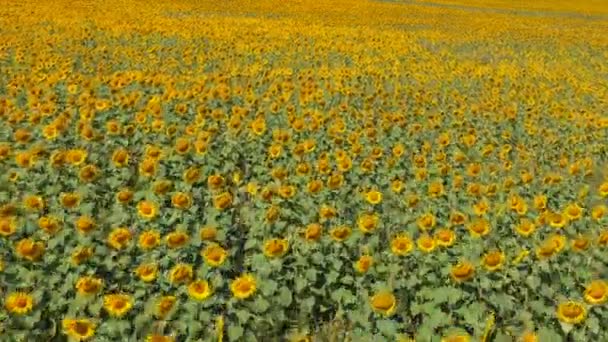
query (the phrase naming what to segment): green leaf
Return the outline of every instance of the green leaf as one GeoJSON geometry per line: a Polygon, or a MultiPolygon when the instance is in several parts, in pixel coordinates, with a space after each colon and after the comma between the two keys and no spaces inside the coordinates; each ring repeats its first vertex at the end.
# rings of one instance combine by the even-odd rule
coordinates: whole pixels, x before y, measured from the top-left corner
{"type": "Polygon", "coordinates": [[[290,290],[286,287],[284,286],[279,289],[279,294],[277,298],[279,302],[279,306],[280,305],[284,307],[289,307],[292,302],[292,294],[290,290]]]}
{"type": "Polygon", "coordinates": [[[243,336],[244,330],[241,326],[231,325],[230,325],[227,330],[228,336],[230,341],[236,341],[238,340],[243,336]]]}
{"type": "Polygon", "coordinates": [[[561,327],[563,332],[567,335],[574,327],[572,324],[566,323],[560,321],[560,327],[561,327]]]}
{"type": "Polygon", "coordinates": [[[392,338],[397,334],[398,327],[397,323],[391,320],[383,319],[384,320],[379,320],[376,324],[378,329],[383,335],[387,337],[392,338]]]}
{"type": "Polygon", "coordinates": [[[253,309],[258,313],[263,313],[267,311],[270,306],[270,303],[265,299],[261,297],[257,297],[253,304],[253,309]]]}
{"type": "Polygon", "coordinates": [[[543,327],[544,328],[540,328],[537,332],[537,335],[540,341],[541,341],[562,342],[563,340],[560,334],[559,334],[553,330],[543,327]]]}
{"type": "Polygon", "coordinates": [[[277,289],[278,285],[277,282],[276,282],[272,280],[268,279],[263,281],[260,285],[260,290],[264,295],[269,297],[273,295],[277,289]]]}

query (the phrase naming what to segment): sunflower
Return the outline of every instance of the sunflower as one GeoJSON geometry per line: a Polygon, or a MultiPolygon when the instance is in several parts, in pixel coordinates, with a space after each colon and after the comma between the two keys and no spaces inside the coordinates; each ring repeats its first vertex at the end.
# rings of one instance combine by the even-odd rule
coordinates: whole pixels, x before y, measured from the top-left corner
{"type": "Polygon", "coordinates": [[[210,175],[207,179],[207,184],[210,190],[214,190],[213,191],[221,189],[222,185],[223,187],[225,183],[224,177],[220,175],[214,174],[216,175],[210,175]]]}
{"type": "Polygon", "coordinates": [[[89,164],[82,167],[79,172],[79,177],[81,181],[86,182],[91,182],[97,178],[100,173],[100,171],[96,166],[92,164],[89,164]]]}
{"type": "Polygon", "coordinates": [[[311,180],[307,185],[307,191],[312,194],[315,194],[320,192],[323,188],[323,183],[321,180],[315,179],[317,180],[311,180]]]}
{"type": "Polygon", "coordinates": [[[405,186],[404,182],[402,180],[398,179],[395,179],[391,181],[391,190],[395,193],[401,193],[403,190],[405,186]]]}
{"type": "Polygon", "coordinates": [[[578,204],[574,203],[572,203],[565,208],[563,215],[567,217],[568,220],[576,220],[581,218],[583,214],[583,210],[578,204]]]}
{"type": "Polygon", "coordinates": [[[60,196],[60,201],[63,207],[68,209],[72,209],[77,207],[80,203],[81,197],[80,199],[80,194],[71,192],[72,193],[62,193],[60,196]]]}
{"type": "Polygon", "coordinates": [[[456,333],[442,338],[440,342],[470,342],[471,340],[471,336],[465,333],[456,333]]]}
{"type": "Polygon", "coordinates": [[[587,285],[584,292],[584,297],[586,301],[590,304],[602,304],[608,301],[608,283],[603,280],[594,280],[587,285]]]}
{"type": "Polygon", "coordinates": [[[155,181],[152,185],[152,189],[155,194],[159,196],[165,195],[168,192],[172,189],[173,185],[173,183],[169,180],[163,179],[162,179],[155,181]]]}
{"type": "Polygon", "coordinates": [[[557,253],[557,247],[555,243],[549,240],[545,240],[536,250],[536,252],[537,256],[541,259],[546,259],[552,256],[557,253]]]}
{"type": "Polygon", "coordinates": [[[16,218],[11,216],[12,217],[1,217],[0,220],[0,235],[6,237],[13,235],[16,232],[17,228],[17,223],[16,218]]]}
{"type": "Polygon", "coordinates": [[[586,319],[587,311],[584,304],[578,302],[572,301],[567,301],[559,304],[556,310],[556,315],[559,320],[565,323],[572,324],[577,324],[581,323],[586,319]]]}
{"type": "Polygon", "coordinates": [[[133,304],[131,296],[124,294],[111,294],[109,295],[105,295],[103,301],[103,306],[106,311],[113,317],[122,317],[132,308],[133,304]]]}
{"type": "Polygon", "coordinates": [[[128,166],[129,160],[129,154],[127,150],[123,148],[119,148],[113,152],[112,159],[113,165],[117,168],[122,168],[128,166]]]}
{"type": "Polygon", "coordinates": [[[45,206],[44,201],[41,196],[31,195],[30,196],[26,196],[24,199],[24,207],[30,211],[39,211],[43,210],[45,206]]]}
{"type": "Polygon", "coordinates": [[[193,276],[193,269],[191,265],[187,264],[177,264],[170,270],[169,275],[169,279],[171,283],[176,284],[182,283],[186,283],[190,282],[193,276]]]}
{"type": "Polygon", "coordinates": [[[449,247],[453,245],[455,241],[456,237],[456,235],[454,231],[450,229],[443,228],[436,231],[434,235],[435,241],[438,246],[445,247],[449,247]]]}
{"type": "Polygon", "coordinates": [[[486,201],[485,199],[478,202],[473,205],[473,212],[474,212],[476,216],[482,216],[486,215],[489,211],[490,209],[490,205],[487,200],[486,201]]]}
{"type": "Polygon", "coordinates": [[[212,241],[216,240],[218,233],[218,231],[216,227],[212,226],[205,226],[200,229],[199,235],[202,241],[212,241]]]}
{"type": "Polygon", "coordinates": [[[102,279],[90,276],[83,276],[85,277],[80,277],[76,283],[75,287],[78,293],[78,294],[88,296],[96,294],[100,291],[103,286],[103,282],[102,279]]]}
{"type": "Polygon", "coordinates": [[[359,229],[364,233],[371,233],[375,231],[378,225],[379,221],[379,217],[376,213],[366,214],[368,213],[360,215],[357,221],[359,229]]]}
{"type": "Polygon", "coordinates": [[[519,235],[523,237],[527,237],[534,233],[536,229],[536,228],[535,224],[530,220],[525,218],[520,220],[519,224],[515,226],[515,230],[519,235]]]}
{"type": "Polygon", "coordinates": [[[604,247],[608,246],[608,230],[603,230],[599,235],[597,239],[597,242],[598,246],[604,247]]]}
{"type": "Polygon", "coordinates": [[[177,192],[172,196],[171,201],[173,207],[184,210],[189,209],[192,205],[192,197],[188,194],[181,192],[177,192]]]}
{"type": "Polygon", "coordinates": [[[91,217],[84,215],[86,216],[81,216],[76,220],[75,224],[76,228],[79,232],[83,234],[87,234],[93,231],[96,227],[96,225],[94,221],[91,217]]]}
{"type": "Polygon", "coordinates": [[[534,206],[536,210],[541,211],[546,210],[547,208],[548,199],[546,195],[538,195],[534,197],[533,202],[534,206]]]}
{"type": "Polygon", "coordinates": [[[144,282],[151,282],[155,280],[157,276],[158,272],[158,268],[157,264],[153,263],[147,263],[143,264],[140,264],[135,270],[135,274],[144,282]]]}
{"type": "Polygon", "coordinates": [[[144,342],[174,342],[175,340],[173,337],[169,336],[162,335],[156,334],[151,334],[146,337],[146,341],[144,342]]]}
{"type": "Polygon", "coordinates": [[[85,162],[88,155],[87,151],[83,149],[73,149],[68,151],[67,152],[66,157],[66,161],[72,165],[77,166],[81,165],[85,162]]]}
{"type": "Polygon", "coordinates": [[[154,230],[148,230],[143,232],[142,232],[139,237],[138,242],[139,247],[144,250],[149,250],[153,249],[159,245],[160,243],[160,234],[158,231],[154,230]]]}
{"type": "Polygon", "coordinates": [[[263,254],[270,258],[275,258],[283,256],[287,253],[289,246],[289,242],[285,239],[281,239],[275,238],[269,240],[264,243],[263,254]]]}
{"type": "Polygon", "coordinates": [[[252,275],[248,274],[244,274],[232,281],[230,285],[230,289],[234,297],[240,299],[244,299],[248,298],[253,295],[256,291],[256,280],[252,275]]]}
{"type": "Polygon", "coordinates": [[[503,252],[496,250],[495,251],[491,251],[485,254],[482,259],[482,263],[485,268],[489,271],[495,271],[500,269],[503,265],[505,260],[505,256],[503,252]]]}
{"type": "Polygon", "coordinates": [[[330,176],[329,177],[327,183],[327,187],[332,190],[336,190],[343,186],[344,180],[344,175],[340,173],[335,173],[330,176]]]}
{"type": "Polygon", "coordinates": [[[62,325],[64,333],[69,336],[73,339],[77,341],[82,341],[86,340],[90,338],[94,335],[95,331],[96,325],[87,319],[62,319],[62,325]]]}
{"type": "Polygon", "coordinates": [[[322,227],[320,224],[316,223],[312,223],[308,225],[307,225],[303,232],[304,237],[307,241],[311,242],[314,241],[318,241],[322,234],[322,227]]]}
{"type": "Polygon", "coordinates": [[[276,205],[272,205],[272,206],[268,208],[266,212],[265,217],[266,222],[271,223],[272,223],[278,220],[281,214],[280,208],[276,205]]]}
{"type": "Polygon", "coordinates": [[[291,342],[312,342],[311,338],[307,335],[303,333],[296,333],[291,336],[288,341],[291,342]]]}
{"type": "Polygon", "coordinates": [[[195,280],[188,285],[188,293],[191,298],[201,301],[206,299],[211,296],[212,292],[211,288],[209,284],[206,280],[195,280]]]}
{"type": "Polygon", "coordinates": [[[567,239],[564,235],[558,234],[554,234],[549,237],[547,241],[551,243],[555,246],[555,251],[558,252],[562,251],[565,247],[566,245],[567,239]]]}
{"type": "Polygon", "coordinates": [[[213,200],[213,204],[215,208],[219,210],[223,210],[231,206],[233,201],[233,195],[228,192],[224,192],[214,196],[213,200]]]}
{"type": "Polygon", "coordinates": [[[587,237],[580,235],[577,238],[573,239],[571,243],[572,249],[573,251],[578,252],[583,252],[587,250],[591,245],[591,241],[587,237]]]}
{"type": "Polygon", "coordinates": [[[147,158],[140,162],[139,167],[139,174],[144,177],[148,177],[148,178],[152,177],[156,174],[158,167],[158,161],[154,159],[147,158]]]}
{"type": "Polygon", "coordinates": [[[182,231],[181,232],[180,230],[169,233],[165,238],[166,243],[169,248],[174,249],[182,247],[188,243],[189,239],[189,238],[188,234],[182,231]]]}
{"type": "Polygon", "coordinates": [[[266,122],[264,118],[263,117],[259,117],[257,118],[251,122],[251,130],[255,135],[259,136],[263,135],[266,131],[266,122]]]}
{"type": "Polygon", "coordinates": [[[128,245],[132,237],[131,231],[127,228],[122,227],[113,229],[108,236],[107,241],[108,245],[114,249],[117,250],[125,249],[128,245]]]}
{"type": "Polygon", "coordinates": [[[591,216],[594,220],[599,221],[608,214],[608,207],[605,205],[597,205],[592,208],[591,212],[591,216]]]}
{"type": "Polygon", "coordinates": [[[174,296],[163,296],[158,299],[156,303],[155,312],[155,316],[161,319],[164,319],[171,311],[177,302],[177,298],[174,296]]]}
{"type": "Polygon", "coordinates": [[[134,195],[132,191],[128,189],[122,189],[116,194],[116,198],[119,203],[124,204],[128,203],[132,200],[134,195]]]}
{"type": "Polygon", "coordinates": [[[347,239],[351,234],[351,228],[347,226],[337,226],[339,227],[335,227],[330,230],[330,235],[333,240],[339,242],[341,242],[347,239]]]}
{"type": "Polygon", "coordinates": [[[201,252],[206,264],[212,267],[217,267],[221,266],[224,262],[227,256],[227,252],[224,248],[217,244],[210,244],[201,252]]]}
{"type": "Polygon", "coordinates": [[[358,273],[366,273],[373,264],[374,260],[372,256],[368,255],[362,255],[355,263],[355,268],[358,273]]]}
{"type": "Polygon", "coordinates": [[[417,220],[417,224],[418,228],[424,231],[432,229],[436,224],[436,217],[431,213],[427,213],[420,216],[417,220]]]}
{"type": "Polygon", "coordinates": [[[428,192],[429,196],[434,197],[439,197],[443,195],[445,193],[443,184],[440,182],[431,182],[428,187],[428,192]]]}
{"type": "Polygon", "coordinates": [[[18,241],[15,246],[15,250],[18,256],[27,260],[32,261],[37,261],[41,259],[45,251],[45,246],[43,242],[37,242],[30,238],[26,238],[18,241]]]}
{"type": "Polygon", "coordinates": [[[296,188],[292,185],[281,185],[278,190],[278,193],[282,198],[287,199],[292,198],[296,193],[296,188]]]}
{"type": "Polygon", "coordinates": [[[35,163],[36,159],[35,158],[31,153],[27,152],[23,151],[25,152],[20,152],[15,155],[15,161],[16,163],[19,167],[27,169],[32,167],[35,163]]]}
{"type": "Polygon", "coordinates": [[[422,234],[417,240],[417,245],[418,249],[426,253],[430,253],[431,252],[435,249],[436,245],[435,241],[430,235],[426,234],[422,234]]]}
{"type": "Polygon", "coordinates": [[[376,205],[381,203],[382,201],[382,197],[383,197],[382,193],[376,190],[370,190],[372,191],[368,191],[365,195],[367,202],[373,205],[376,205]]]}
{"type": "Polygon", "coordinates": [[[319,214],[320,219],[325,220],[331,219],[337,217],[337,210],[330,206],[325,204],[320,207],[319,214]]]}
{"type": "MultiPolygon", "coordinates": [[[[50,216],[43,216],[39,218],[38,223],[39,228],[45,231],[46,233],[51,234],[55,234],[60,228],[60,223],[59,221],[56,217],[48,215],[50,216]]],[[[1,230],[1,225],[0,228],[0,234],[2,233],[1,230]]]]}
{"type": "Polygon", "coordinates": [[[370,304],[373,310],[385,316],[391,316],[395,312],[397,304],[396,298],[392,292],[384,291],[380,291],[372,296],[371,301],[370,299],[370,304]]]}
{"type": "Polygon", "coordinates": [[[599,185],[598,189],[598,193],[600,196],[605,198],[608,197],[608,180],[599,185]]]}
{"type": "Polygon", "coordinates": [[[459,226],[465,224],[467,220],[467,216],[463,213],[458,211],[453,211],[450,216],[450,221],[451,225],[455,226],[459,226]]]}
{"type": "Polygon", "coordinates": [[[459,283],[466,281],[470,279],[474,276],[475,272],[475,267],[470,262],[466,261],[462,261],[452,266],[450,270],[450,274],[453,280],[459,283]]]}
{"type": "Polygon", "coordinates": [[[548,221],[549,219],[549,225],[554,228],[563,228],[568,222],[567,217],[564,215],[560,213],[551,213],[549,216],[548,221]]]}
{"type": "Polygon", "coordinates": [[[5,300],[5,307],[8,312],[19,315],[24,315],[31,311],[34,305],[33,298],[30,294],[23,292],[13,292],[8,295],[5,300]]]}
{"type": "Polygon", "coordinates": [[[491,229],[490,224],[490,222],[486,219],[479,218],[467,224],[467,228],[473,237],[483,237],[489,234],[491,229]]]}
{"type": "Polygon", "coordinates": [[[87,260],[92,256],[94,251],[93,248],[80,246],[80,247],[75,248],[71,255],[71,262],[75,265],[79,265],[83,263],[87,260]]]}
{"type": "Polygon", "coordinates": [[[150,220],[155,218],[156,217],[158,213],[158,209],[157,205],[153,202],[152,201],[144,200],[145,201],[140,201],[137,205],[137,207],[138,213],[140,217],[146,220],[150,220]]]}
{"type": "Polygon", "coordinates": [[[539,340],[538,336],[532,331],[526,331],[520,336],[518,342],[538,342],[539,340]]]}
{"type": "Polygon", "coordinates": [[[391,240],[391,251],[396,255],[401,256],[406,255],[412,251],[414,247],[414,244],[410,237],[404,234],[400,234],[395,237],[391,240]]]}

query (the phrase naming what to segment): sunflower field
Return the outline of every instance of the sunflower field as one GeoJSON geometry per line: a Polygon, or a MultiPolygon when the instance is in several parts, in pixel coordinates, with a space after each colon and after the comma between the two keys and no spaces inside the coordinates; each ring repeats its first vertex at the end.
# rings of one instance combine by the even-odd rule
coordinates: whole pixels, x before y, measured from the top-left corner
{"type": "Polygon", "coordinates": [[[390,0],[196,1],[0,0],[0,341],[272,341],[563,342],[608,341],[608,3],[600,0],[515,2],[504,0],[390,0]]]}

